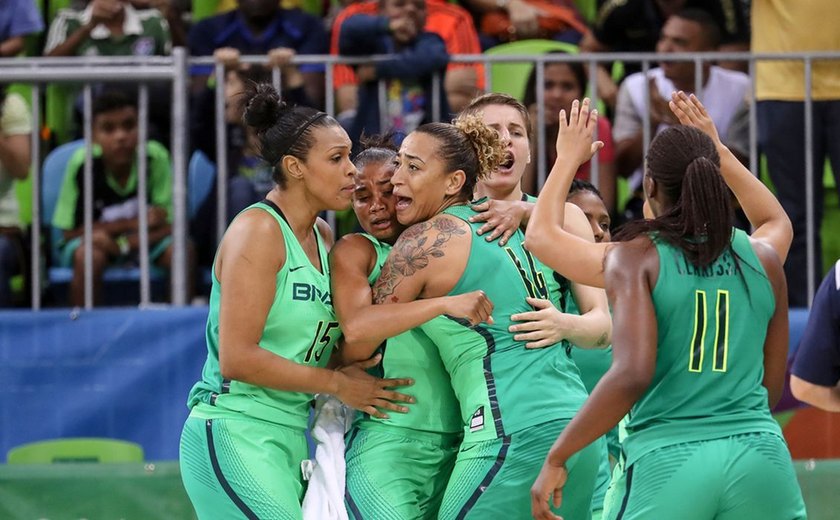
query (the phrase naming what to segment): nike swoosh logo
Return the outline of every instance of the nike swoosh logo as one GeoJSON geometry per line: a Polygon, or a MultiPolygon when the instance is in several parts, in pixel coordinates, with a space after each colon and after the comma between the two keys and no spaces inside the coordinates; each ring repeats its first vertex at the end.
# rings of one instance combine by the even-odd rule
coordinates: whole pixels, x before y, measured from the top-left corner
{"type": "Polygon", "coordinates": [[[306,266],[301,265],[303,266],[299,266],[295,267],[289,269],[289,272],[293,272],[302,268],[306,266]]]}

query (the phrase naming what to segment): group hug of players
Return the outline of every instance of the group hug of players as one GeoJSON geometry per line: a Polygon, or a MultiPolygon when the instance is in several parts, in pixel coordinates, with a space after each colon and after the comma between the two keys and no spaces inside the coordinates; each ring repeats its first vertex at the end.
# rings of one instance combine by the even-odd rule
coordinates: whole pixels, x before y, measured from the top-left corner
{"type": "Polygon", "coordinates": [[[263,158],[275,166],[275,189],[232,221],[216,253],[207,329],[208,361],[189,398],[190,413],[181,438],[181,476],[199,518],[308,518],[301,462],[309,457],[305,435],[313,394],[331,394],[359,412],[344,440],[346,467],[339,486],[320,486],[318,500],[333,503],[332,516],[362,519],[496,518],[793,519],[807,516],[790,455],[770,408],[782,394],[787,350],[787,296],[782,266],[792,238],[790,223],[774,196],[721,144],[711,120],[696,97],[674,92],[670,107],[682,124],[661,132],[650,145],[644,182],[647,220],[626,224],[611,241],[608,214],[595,188],[573,177],[603,144],[592,140],[598,116],[585,99],[561,114],[556,161],[538,199],[522,192],[519,183],[530,159],[529,112],[514,99],[497,93],[480,96],[454,122],[423,124],[394,148],[387,138],[368,141],[366,149],[351,159],[351,143],[334,118],[313,109],[285,106],[270,86],[258,85],[249,95],[244,121],[258,131],[263,158]],[[331,248],[330,230],[317,216],[321,211],[346,209],[351,204],[364,232],[343,237],[331,248]],[[751,235],[732,227],[733,193],[755,229],[751,235]]]}

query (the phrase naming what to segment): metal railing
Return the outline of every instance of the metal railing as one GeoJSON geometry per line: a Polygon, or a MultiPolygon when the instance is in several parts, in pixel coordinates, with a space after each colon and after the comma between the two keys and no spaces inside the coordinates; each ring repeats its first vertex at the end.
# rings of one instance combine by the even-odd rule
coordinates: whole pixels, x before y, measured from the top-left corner
{"type": "Polygon", "coordinates": [[[32,133],[32,211],[31,300],[33,310],[41,309],[42,293],[40,272],[41,258],[41,235],[44,224],[41,220],[41,182],[40,141],[41,89],[43,84],[83,83],[83,126],[85,146],[85,156],[83,172],[83,226],[85,309],[93,308],[93,247],[90,239],[93,235],[93,168],[91,124],[92,120],[92,84],[130,81],[139,83],[139,125],[138,132],[139,154],[138,181],[141,305],[151,304],[148,231],[147,220],[148,202],[147,198],[148,166],[145,153],[148,123],[148,83],[154,81],[169,82],[172,87],[172,135],[171,150],[173,181],[173,205],[172,226],[173,246],[172,273],[172,302],[176,305],[186,305],[187,285],[187,221],[185,207],[186,154],[188,150],[187,99],[187,53],[183,48],[174,49],[172,56],[139,60],[131,57],[97,58],[35,58],[22,60],[12,59],[0,61],[0,83],[15,82],[32,83],[32,110],[35,129],[32,133]]]}
{"type": "MultiPolygon", "coordinates": [[[[90,85],[95,82],[136,81],[140,83],[138,110],[140,143],[138,193],[145,193],[149,175],[144,152],[148,125],[148,81],[166,81],[172,84],[172,93],[173,229],[174,248],[172,302],[177,305],[187,304],[186,261],[187,231],[185,182],[188,147],[188,102],[187,95],[188,65],[213,65],[216,85],[224,85],[224,67],[210,57],[188,58],[184,49],[176,48],[171,57],[140,58],[130,57],[96,58],[41,58],[0,60],[0,83],[27,82],[33,85],[33,121],[39,121],[42,112],[40,103],[41,85],[45,83],[84,82],[84,121],[86,152],[84,172],[85,238],[92,235],[92,161],[90,149],[91,100],[90,85]]],[[[840,60],[839,52],[780,53],[679,53],[667,54],[645,53],[555,54],[527,55],[459,55],[450,57],[453,63],[484,63],[485,91],[493,91],[493,78],[490,65],[494,63],[531,63],[535,64],[537,116],[537,171],[538,187],[544,183],[549,167],[546,163],[545,100],[544,80],[546,64],[558,62],[582,63],[591,77],[595,77],[597,66],[617,61],[641,63],[642,72],[647,75],[653,64],[665,61],[689,61],[695,64],[695,92],[701,92],[703,84],[702,64],[724,60],[748,62],[750,78],[755,78],[756,61],[800,61],[804,63],[805,111],[806,188],[808,251],[808,292],[810,300],[814,292],[815,271],[813,240],[814,221],[813,136],[812,64],[818,60],[840,60]]],[[[215,224],[217,239],[221,238],[227,223],[226,219],[228,168],[224,89],[216,88],[215,101],[217,220],[215,224]]],[[[41,231],[40,206],[40,138],[38,132],[33,132],[32,143],[33,209],[32,232],[32,308],[41,308],[41,289],[39,276],[41,231]]],[[[339,64],[373,63],[389,56],[353,57],[301,55],[293,57],[293,64],[321,64],[325,66],[325,111],[331,115],[335,114],[334,67],[339,64]]],[[[140,197],[140,235],[141,305],[150,304],[148,244],[145,197],[140,197]]],[[[752,94],[749,98],[749,150],[751,171],[758,172],[758,158],[755,86],[753,81],[752,94]]],[[[85,239],[85,308],[92,307],[92,255],[90,242],[85,239]]],[[[651,142],[649,92],[645,89],[642,129],[645,151],[651,142]]],[[[438,114],[442,95],[439,78],[434,77],[431,103],[433,114],[438,114]]],[[[597,156],[592,159],[591,182],[599,186],[600,168],[597,156]]],[[[385,113],[385,81],[379,80],[380,115],[385,113]]],[[[266,56],[242,56],[241,63],[265,64],[266,56]]],[[[280,92],[282,81],[280,68],[273,68],[272,81],[280,92]]],[[[593,105],[598,103],[597,90],[590,88],[593,105]]],[[[335,225],[334,215],[330,214],[330,225],[335,225]]]]}

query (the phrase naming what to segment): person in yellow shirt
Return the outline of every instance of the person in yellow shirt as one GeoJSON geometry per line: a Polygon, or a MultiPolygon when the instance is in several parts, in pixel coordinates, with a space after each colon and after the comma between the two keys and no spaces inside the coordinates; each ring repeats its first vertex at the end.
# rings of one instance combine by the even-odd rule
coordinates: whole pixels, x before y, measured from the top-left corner
{"type": "MultiPolygon", "coordinates": [[[[789,302],[792,307],[805,307],[808,303],[808,252],[805,168],[806,158],[805,131],[805,81],[803,60],[795,61],[758,61],[756,71],[756,89],[759,146],[766,157],[768,169],[779,199],[793,224],[794,238],[785,268],[789,289],[789,302]]],[[[836,29],[836,18],[825,15],[835,4],[830,0],[799,0],[795,6],[784,0],[752,0],[752,48],[755,53],[778,52],[840,51],[840,33],[836,29]]],[[[822,273],[820,226],[823,214],[823,165],[828,156],[837,181],[840,169],[840,60],[813,60],[812,65],[812,84],[810,98],[813,102],[813,129],[811,147],[813,161],[814,199],[813,255],[811,277],[816,288],[822,273]]]]}

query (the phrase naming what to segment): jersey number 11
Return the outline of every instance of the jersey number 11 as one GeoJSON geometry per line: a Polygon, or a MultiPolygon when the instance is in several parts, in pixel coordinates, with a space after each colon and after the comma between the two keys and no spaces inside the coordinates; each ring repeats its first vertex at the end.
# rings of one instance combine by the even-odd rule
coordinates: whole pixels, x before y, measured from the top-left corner
{"type": "MultiPolygon", "coordinates": [[[[713,372],[726,372],[727,368],[729,320],[729,290],[718,290],[714,311],[715,323],[713,372]]],[[[708,324],[707,299],[707,291],[695,290],[695,298],[694,329],[690,347],[689,372],[702,372],[708,324]]]]}

